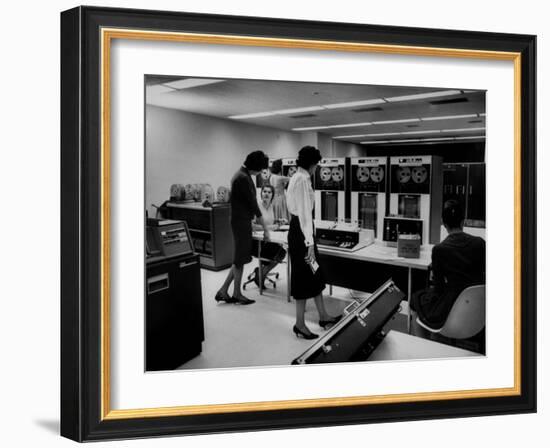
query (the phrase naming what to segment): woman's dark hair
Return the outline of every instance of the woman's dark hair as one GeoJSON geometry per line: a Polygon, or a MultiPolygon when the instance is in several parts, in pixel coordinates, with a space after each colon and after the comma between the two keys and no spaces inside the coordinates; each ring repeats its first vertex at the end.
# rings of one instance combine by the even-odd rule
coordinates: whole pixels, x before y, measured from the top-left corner
{"type": "Polygon", "coordinates": [[[245,167],[249,170],[256,171],[258,172],[268,167],[268,158],[263,151],[255,151],[248,154],[244,163],[245,167]]]}
{"type": "Polygon", "coordinates": [[[264,189],[268,189],[270,190],[272,195],[271,198],[269,206],[272,202],[274,198],[275,192],[275,187],[269,184],[265,184],[267,185],[263,185],[261,189],[261,194],[263,194],[264,189]]]}
{"type": "Polygon", "coordinates": [[[461,228],[464,218],[464,212],[462,207],[460,203],[456,200],[449,200],[444,203],[442,214],[442,218],[443,224],[452,229],[457,228],[461,228]]]}
{"type": "Polygon", "coordinates": [[[297,160],[297,166],[307,170],[313,165],[317,164],[322,158],[320,151],[316,148],[312,146],[305,146],[300,149],[297,160]]]}
{"type": "Polygon", "coordinates": [[[282,170],[282,159],[278,159],[274,161],[273,160],[270,170],[273,174],[280,174],[282,170]]]}

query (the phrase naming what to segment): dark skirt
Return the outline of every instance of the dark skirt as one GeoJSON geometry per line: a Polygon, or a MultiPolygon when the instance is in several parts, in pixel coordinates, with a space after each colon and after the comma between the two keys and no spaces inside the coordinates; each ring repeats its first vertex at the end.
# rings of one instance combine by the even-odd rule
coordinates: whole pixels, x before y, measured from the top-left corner
{"type": "MultiPolygon", "coordinates": [[[[290,226],[288,236],[288,248],[291,265],[291,278],[290,282],[291,290],[291,294],[295,300],[303,300],[314,297],[322,293],[325,287],[324,277],[321,265],[314,275],[305,259],[307,252],[307,248],[305,245],[304,236],[301,230],[298,217],[291,214],[290,226]]],[[[317,262],[319,262],[319,256],[316,244],[314,242],[314,251],[317,262]]]]}
{"type": "Polygon", "coordinates": [[[233,236],[234,247],[233,256],[233,264],[237,266],[241,266],[248,263],[252,260],[251,253],[252,255],[252,225],[251,220],[235,220],[231,219],[231,225],[233,236]]]}

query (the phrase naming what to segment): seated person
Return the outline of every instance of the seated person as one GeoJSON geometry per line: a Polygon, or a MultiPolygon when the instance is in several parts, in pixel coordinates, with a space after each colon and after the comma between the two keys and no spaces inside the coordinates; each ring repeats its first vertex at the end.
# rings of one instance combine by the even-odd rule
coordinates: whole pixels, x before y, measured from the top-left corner
{"type": "MultiPolygon", "coordinates": [[[[485,241],[481,238],[463,232],[464,213],[461,204],[455,200],[450,200],[445,202],[442,213],[442,221],[449,235],[442,242],[434,246],[432,252],[432,265],[433,285],[427,289],[419,291],[413,295],[411,305],[421,322],[433,329],[438,329],[442,328],[455,301],[459,295],[466,287],[476,285],[485,284],[485,241]]],[[[422,330],[418,327],[414,333],[422,334],[422,330]]],[[[417,319],[413,318],[413,323],[417,319]]]]}
{"type": "MultiPolygon", "coordinates": [[[[260,242],[253,239],[253,256],[258,256],[258,244],[261,244],[261,248],[260,257],[270,261],[262,261],[262,277],[265,279],[267,275],[278,263],[282,262],[287,252],[278,244],[269,242],[260,242]]],[[[265,185],[261,191],[261,201],[259,207],[265,224],[269,230],[277,230],[280,224],[275,222],[273,205],[274,189],[273,185],[265,185]]],[[[264,229],[255,219],[252,225],[254,231],[260,231],[264,229]]],[[[254,283],[259,286],[259,272],[257,267],[254,271],[254,283]]]]}

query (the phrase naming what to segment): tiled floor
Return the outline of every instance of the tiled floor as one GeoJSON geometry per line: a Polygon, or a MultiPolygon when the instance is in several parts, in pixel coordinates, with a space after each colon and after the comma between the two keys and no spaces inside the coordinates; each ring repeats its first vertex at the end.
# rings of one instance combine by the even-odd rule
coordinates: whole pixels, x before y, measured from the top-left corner
{"type": "MultiPolygon", "coordinates": [[[[269,287],[262,296],[255,285],[251,284],[244,292],[247,297],[256,300],[255,304],[245,306],[219,303],[214,300],[215,294],[227,274],[227,270],[216,272],[201,269],[205,336],[202,353],[179,368],[186,369],[197,369],[283,365],[288,365],[311,345],[312,341],[297,338],[292,331],[295,319],[295,301],[287,302],[286,293],[286,268],[282,265],[275,269],[280,275],[275,289],[269,287]]],[[[333,315],[338,315],[352,300],[351,295],[366,298],[368,294],[350,291],[342,288],[333,288],[333,295],[328,297],[329,287],[325,291],[325,300],[328,312],[333,315]]],[[[313,300],[308,300],[306,307],[306,323],[312,332],[322,334],[323,330],[318,324],[319,319],[313,300]]],[[[245,277],[255,266],[251,263],[245,267],[245,277]]],[[[398,325],[404,326],[405,318],[395,320],[398,325]]]]}

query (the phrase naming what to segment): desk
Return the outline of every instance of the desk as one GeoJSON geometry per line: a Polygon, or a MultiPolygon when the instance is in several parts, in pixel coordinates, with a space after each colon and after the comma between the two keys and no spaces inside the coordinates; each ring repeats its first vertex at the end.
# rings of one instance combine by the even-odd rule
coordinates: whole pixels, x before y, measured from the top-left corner
{"type": "Polygon", "coordinates": [[[442,358],[461,357],[484,356],[477,353],[429,340],[410,335],[396,331],[389,331],[388,333],[380,344],[369,357],[367,361],[427,359],[442,358]]]}
{"type": "MultiPolygon", "coordinates": [[[[360,263],[372,263],[388,265],[400,267],[407,269],[407,295],[408,307],[407,327],[410,332],[410,323],[411,315],[410,306],[412,291],[412,269],[427,271],[431,261],[431,254],[433,245],[421,246],[420,256],[418,259],[397,257],[397,247],[389,247],[378,241],[371,245],[353,252],[349,252],[323,246],[318,246],[320,256],[331,257],[341,260],[347,260],[360,263]]],[[[288,247],[287,238],[288,232],[284,231],[270,231],[271,238],[270,241],[282,245],[286,250],[288,247]]],[[[290,300],[290,290],[289,286],[290,272],[291,268],[289,259],[287,265],[287,300],[290,300]]],[[[258,240],[263,240],[263,231],[253,233],[253,237],[258,240]]],[[[260,277],[261,275],[261,266],[260,268],[260,277]]],[[[360,288],[351,288],[360,290],[360,288]]]]}

